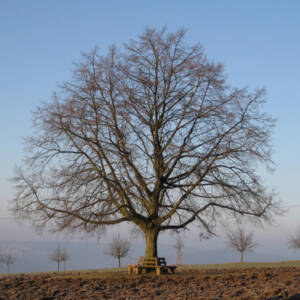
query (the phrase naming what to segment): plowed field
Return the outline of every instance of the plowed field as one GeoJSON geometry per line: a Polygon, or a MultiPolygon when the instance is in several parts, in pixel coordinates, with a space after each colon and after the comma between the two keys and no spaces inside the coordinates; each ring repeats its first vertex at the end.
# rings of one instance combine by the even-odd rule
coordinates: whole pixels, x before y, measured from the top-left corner
{"type": "Polygon", "coordinates": [[[247,299],[251,300],[260,299],[300,299],[300,268],[290,267],[282,267],[278,268],[260,268],[200,270],[193,269],[180,271],[173,275],[165,275],[157,276],[153,274],[145,275],[129,275],[124,272],[114,273],[81,272],[63,273],[49,273],[13,275],[0,277],[0,300],[15,299],[19,300],[32,299],[36,300],[41,299],[45,300],[62,299],[121,299],[125,300],[134,299],[181,299],[247,299]]]}

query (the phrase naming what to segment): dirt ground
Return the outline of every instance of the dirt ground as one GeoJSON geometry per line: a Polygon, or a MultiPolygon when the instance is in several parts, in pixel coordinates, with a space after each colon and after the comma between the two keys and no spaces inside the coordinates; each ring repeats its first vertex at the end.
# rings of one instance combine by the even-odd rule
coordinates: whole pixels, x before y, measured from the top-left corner
{"type": "Polygon", "coordinates": [[[251,300],[262,299],[287,299],[291,300],[300,299],[300,268],[290,267],[283,267],[279,268],[259,268],[211,270],[185,270],[172,275],[129,275],[125,273],[102,273],[100,276],[98,272],[62,274],[53,273],[39,274],[25,274],[5,276],[0,277],[0,300],[15,299],[21,300],[30,299],[34,300],[73,299],[121,299],[125,300],[142,299],[168,299],[172,300],[197,299],[247,299],[251,300]]]}

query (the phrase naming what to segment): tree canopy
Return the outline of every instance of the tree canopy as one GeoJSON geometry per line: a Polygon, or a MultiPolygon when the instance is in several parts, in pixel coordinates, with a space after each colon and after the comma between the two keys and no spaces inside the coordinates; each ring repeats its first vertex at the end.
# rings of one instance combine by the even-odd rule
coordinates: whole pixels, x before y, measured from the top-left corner
{"type": "Polygon", "coordinates": [[[264,88],[249,92],[246,88],[232,88],[226,82],[222,65],[207,60],[201,45],[187,45],[185,41],[185,29],[170,33],[166,30],[146,29],[142,35],[119,48],[111,47],[106,55],[101,55],[97,48],[83,55],[82,60],[75,65],[72,79],[61,84],[51,100],[38,106],[33,114],[34,134],[26,139],[26,160],[24,166],[16,168],[14,180],[17,192],[12,204],[15,215],[30,218],[35,226],[47,226],[57,230],[72,229],[77,230],[94,231],[109,225],[130,222],[145,232],[146,256],[157,256],[157,237],[161,231],[185,228],[194,222],[209,232],[220,214],[225,211],[268,219],[276,203],[273,196],[262,184],[256,170],[258,162],[268,167],[272,166],[270,138],[274,120],[261,109],[266,99],[264,88]]]}

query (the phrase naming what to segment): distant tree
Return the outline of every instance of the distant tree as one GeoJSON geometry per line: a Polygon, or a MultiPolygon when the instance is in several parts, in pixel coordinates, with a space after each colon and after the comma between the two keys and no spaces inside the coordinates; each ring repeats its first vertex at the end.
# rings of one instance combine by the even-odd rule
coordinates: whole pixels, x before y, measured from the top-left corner
{"type": "Polygon", "coordinates": [[[67,262],[70,258],[70,252],[69,254],[65,248],[64,247],[61,251],[61,261],[63,262],[64,270],[64,271],[66,270],[65,266],[66,264],[66,260],[67,262]]]}
{"type": "Polygon", "coordinates": [[[131,245],[130,240],[126,239],[122,239],[118,233],[116,236],[114,236],[109,244],[107,249],[105,253],[107,253],[106,254],[118,259],[118,266],[120,269],[121,265],[121,258],[128,256],[131,245]]]}
{"type": "Polygon", "coordinates": [[[263,185],[257,173],[257,162],[272,168],[270,137],[274,123],[274,119],[262,110],[265,100],[265,92],[262,88],[250,92],[245,88],[233,88],[228,83],[222,66],[206,58],[201,44],[186,45],[184,29],[169,33],[166,29],[159,30],[147,28],[137,39],[132,40],[121,48],[111,47],[107,55],[101,55],[96,49],[85,55],[75,66],[72,79],[60,85],[52,100],[37,107],[33,117],[34,134],[26,140],[26,158],[23,168],[16,168],[14,180],[17,194],[12,201],[12,210],[16,216],[29,218],[39,228],[47,227],[58,231],[70,229],[92,232],[111,225],[129,222],[141,230],[145,237],[145,256],[156,257],[158,236],[162,231],[182,229],[196,223],[202,231],[212,231],[221,214],[228,212],[268,219],[277,203],[276,199],[263,185]]]}
{"type": "Polygon", "coordinates": [[[58,273],[60,270],[60,263],[63,262],[64,264],[64,269],[65,267],[65,263],[69,258],[70,257],[66,250],[67,249],[63,249],[59,246],[57,246],[50,254],[49,256],[50,260],[51,260],[57,263],[57,267],[58,273]]]}
{"type": "Polygon", "coordinates": [[[295,234],[290,236],[288,240],[289,247],[295,249],[300,249],[300,227],[295,234]]]}
{"type": "Polygon", "coordinates": [[[4,258],[2,253],[0,253],[0,266],[4,264],[4,258]]]}
{"type": "Polygon", "coordinates": [[[244,260],[244,254],[245,252],[253,250],[259,244],[254,243],[253,240],[253,233],[247,233],[244,227],[240,226],[239,228],[234,231],[229,231],[227,234],[227,239],[226,243],[228,247],[233,249],[239,252],[240,254],[240,262],[242,263],[244,260]]]}
{"type": "Polygon", "coordinates": [[[176,263],[178,264],[182,264],[182,252],[184,245],[182,236],[181,236],[178,234],[176,238],[176,242],[173,247],[176,249],[176,263]]]}
{"type": "Polygon", "coordinates": [[[0,263],[5,264],[7,268],[7,273],[11,272],[10,271],[10,265],[14,264],[16,260],[15,256],[10,252],[6,252],[8,253],[1,254],[0,257],[0,263]]]}

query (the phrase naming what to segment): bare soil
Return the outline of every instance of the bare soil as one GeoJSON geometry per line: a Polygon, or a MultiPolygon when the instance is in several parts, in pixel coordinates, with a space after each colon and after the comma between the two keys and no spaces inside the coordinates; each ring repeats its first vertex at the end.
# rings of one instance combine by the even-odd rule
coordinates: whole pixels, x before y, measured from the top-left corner
{"type": "Polygon", "coordinates": [[[0,300],[14,299],[25,300],[82,299],[117,299],[121,300],[146,299],[168,300],[201,299],[247,299],[251,300],[262,299],[274,300],[281,299],[295,300],[300,298],[300,268],[290,267],[282,267],[278,268],[218,269],[212,270],[183,270],[173,275],[165,275],[157,276],[153,274],[139,275],[129,275],[125,273],[107,273],[87,272],[59,273],[21,274],[0,277],[0,300]]]}

